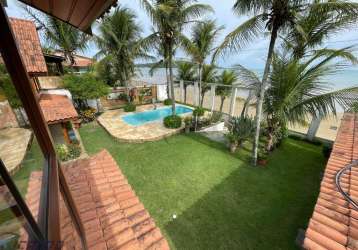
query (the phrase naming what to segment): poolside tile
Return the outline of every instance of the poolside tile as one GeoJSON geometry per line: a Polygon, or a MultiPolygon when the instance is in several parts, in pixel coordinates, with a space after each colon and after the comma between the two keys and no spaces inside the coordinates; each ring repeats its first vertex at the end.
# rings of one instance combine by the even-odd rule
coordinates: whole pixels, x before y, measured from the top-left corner
{"type": "MultiPolygon", "coordinates": [[[[130,113],[126,113],[122,110],[111,110],[107,111],[103,114],[97,119],[100,125],[103,126],[108,133],[118,140],[131,143],[142,143],[148,141],[155,141],[160,140],[166,137],[173,135],[182,131],[184,125],[178,129],[171,129],[165,128],[162,122],[153,122],[138,126],[132,126],[124,122],[121,118],[121,116],[130,113]]],[[[153,109],[153,105],[143,105],[137,107],[137,112],[139,112],[153,109]]],[[[163,105],[157,105],[157,107],[161,107],[163,105]]]]}

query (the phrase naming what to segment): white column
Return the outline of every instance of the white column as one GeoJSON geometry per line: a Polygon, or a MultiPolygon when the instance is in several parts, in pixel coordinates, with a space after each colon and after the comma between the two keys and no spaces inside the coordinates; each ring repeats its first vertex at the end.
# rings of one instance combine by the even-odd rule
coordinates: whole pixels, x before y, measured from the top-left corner
{"type": "Polygon", "coordinates": [[[180,80],[180,100],[183,104],[184,102],[184,81],[182,80],[180,80]]]}
{"type": "Polygon", "coordinates": [[[311,122],[306,136],[307,136],[307,139],[311,141],[314,139],[319,128],[321,121],[321,117],[315,117],[317,118],[313,118],[311,122]]]}
{"type": "Polygon", "coordinates": [[[194,82],[194,92],[193,90],[194,94],[194,98],[193,96],[194,100],[193,100],[194,102],[194,106],[199,106],[199,89],[198,82],[194,82]]]}
{"type": "Polygon", "coordinates": [[[215,98],[216,92],[215,94],[216,85],[212,84],[211,87],[211,112],[213,112],[215,107],[215,98]]]}
{"type": "Polygon", "coordinates": [[[235,106],[236,102],[237,88],[235,87],[232,88],[232,93],[230,103],[230,108],[229,115],[232,116],[234,115],[235,106]]]}

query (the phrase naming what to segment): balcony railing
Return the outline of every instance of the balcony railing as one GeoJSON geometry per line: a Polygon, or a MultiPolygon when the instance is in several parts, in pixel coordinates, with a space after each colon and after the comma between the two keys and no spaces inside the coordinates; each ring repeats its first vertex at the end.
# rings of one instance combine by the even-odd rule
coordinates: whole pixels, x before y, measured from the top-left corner
{"type": "Polygon", "coordinates": [[[346,200],[354,207],[354,209],[358,210],[358,202],[351,198],[349,194],[343,190],[341,183],[342,181],[342,176],[350,171],[353,167],[357,167],[358,165],[358,160],[354,160],[353,162],[347,165],[336,174],[335,181],[337,187],[339,192],[343,195],[346,200]]]}

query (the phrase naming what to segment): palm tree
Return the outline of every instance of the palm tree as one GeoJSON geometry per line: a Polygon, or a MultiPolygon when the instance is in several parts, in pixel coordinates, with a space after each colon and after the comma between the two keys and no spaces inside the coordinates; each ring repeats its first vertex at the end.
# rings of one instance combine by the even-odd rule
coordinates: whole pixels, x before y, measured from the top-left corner
{"type": "MultiPolygon", "coordinates": [[[[192,31],[191,40],[183,39],[183,44],[187,53],[192,57],[193,61],[197,63],[198,67],[199,87],[200,93],[202,90],[202,84],[203,72],[202,72],[205,61],[212,53],[214,50],[214,45],[217,38],[221,30],[223,30],[223,26],[217,27],[216,23],[212,19],[207,21],[199,22],[194,26],[192,31]]],[[[202,106],[203,101],[204,100],[200,99],[200,105],[202,106]]]]}
{"type": "Polygon", "coordinates": [[[47,15],[37,11],[34,11],[28,7],[24,7],[24,9],[28,14],[32,18],[42,31],[47,47],[53,49],[61,51],[68,62],[72,65],[75,63],[74,57],[75,53],[79,51],[83,52],[88,46],[89,36],[72,26],[61,21],[56,18],[47,15]]]}
{"type": "Polygon", "coordinates": [[[204,64],[202,67],[201,73],[202,77],[202,85],[200,89],[200,108],[201,106],[202,108],[205,95],[210,89],[210,84],[215,83],[217,80],[218,70],[217,72],[217,67],[214,65],[213,64],[207,65],[204,64]]]}
{"type": "Polygon", "coordinates": [[[141,29],[136,22],[136,16],[130,9],[122,7],[117,7],[113,13],[104,17],[99,27],[99,36],[96,37],[96,44],[100,50],[96,56],[104,56],[109,59],[112,59],[115,75],[121,86],[125,86],[128,87],[128,82],[135,74],[135,59],[148,57],[141,45],[141,29]]]}
{"type": "Polygon", "coordinates": [[[258,146],[260,133],[260,125],[262,118],[262,110],[265,91],[267,84],[276,41],[280,32],[291,30],[301,30],[296,21],[299,15],[305,15],[309,9],[314,7],[316,16],[326,13],[332,13],[335,17],[340,18],[344,13],[352,18],[356,18],[358,13],[358,3],[354,3],[342,1],[323,1],[317,0],[312,3],[306,0],[294,0],[290,1],[284,0],[257,0],[253,1],[245,0],[237,0],[234,5],[233,9],[237,14],[242,15],[253,13],[254,16],[242,24],[233,31],[227,35],[223,43],[218,48],[214,55],[214,59],[220,54],[228,51],[237,51],[248,43],[262,34],[266,28],[270,33],[270,41],[262,80],[257,94],[256,117],[256,127],[255,138],[253,146],[253,164],[256,165],[257,161],[258,146]]]}
{"type": "MultiPolygon", "coordinates": [[[[343,66],[339,62],[335,62],[342,52],[347,51],[347,49],[343,49],[339,51],[332,51],[330,55],[315,55],[302,62],[291,56],[285,56],[275,54],[273,58],[272,71],[269,77],[270,84],[266,92],[264,100],[264,110],[267,126],[266,128],[268,140],[266,149],[270,151],[277,142],[281,139],[282,135],[281,131],[286,130],[288,124],[294,125],[297,124],[305,124],[308,116],[324,118],[331,113],[336,114],[336,103],[338,103],[346,108],[350,106],[353,100],[350,96],[358,94],[358,87],[348,88],[330,92],[330,85],[324,80],[327,75],[335,74],[343,66]]],[[[352,62],[357,63],[356,58],[352,62]]]]}
{"type": "Polygon", "coordinates": [[[238,80],[238,77],[235,71],[229,70],[224,70],[218,78],[217,81],[220,85],[216,87],[216,94],[220,96],[221,101],[220,106],[220,112],[222,112],[225,99],[229,96],[230,96],[232,88],[231,86],[238,80]]]}
{"type": "Polygon", "coordinates": [[[152,21],[154,32],[145,39],[147,47],[153,47],[158,44],[163,45],[164,58],[167,58],[169,73],[170,88],[172,101],[172,114],[175,115],[175,104],[173,80],[173,61],[174,51],[181,43],[183,35],[182,32],[184,26],[190,23],[197,21],[196,19],[202,16],[205,12],[212,11],[212,9],[209,5],[194,3],[197,1],[191,0],[141,0],[142,5],[152,21]]]}
{"type": "Polygon", "coordinates": [[[183,80],[184,84],[184,103],[186,103],[187,97],[187,88],[195,79],[195,77],[194,64],[190,62],[181,61],[176,63],[177,67],[177,80],[183,80]]]}

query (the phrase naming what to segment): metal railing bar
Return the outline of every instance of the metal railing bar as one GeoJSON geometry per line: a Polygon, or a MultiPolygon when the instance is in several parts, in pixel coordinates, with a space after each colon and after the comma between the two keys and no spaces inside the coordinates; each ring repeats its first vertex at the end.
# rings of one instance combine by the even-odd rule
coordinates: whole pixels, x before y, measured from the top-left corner
{"type": "Polygon", "coordinates": [[[30,210],[25,202],[22,197],[21,194],[14,183],[1,159],[0,160],[0,174],[2,178],[3,181],[8,188],[9,191],[12,195],[19,209],[23,215],[29,226],[30,227],[25,227],[28,231],[30,238],[34,239],[38,242],[44,242],[45,238],[42,233],[30,210]]]}
{"type": "Polygon", "coordinates": [[[358,210],[358,204],[355,200],[351,198],[349,194],[343,190],[340,183],[341,183],[341,178],[344,173],[349,170],[353,167],[358,165],[358,160],[355,160],[351,163],[347,165],[339,171],[337,173],[335,177],[335,183],[338,189],[338,190],[351,205],[357,210],[358,210]]]}

